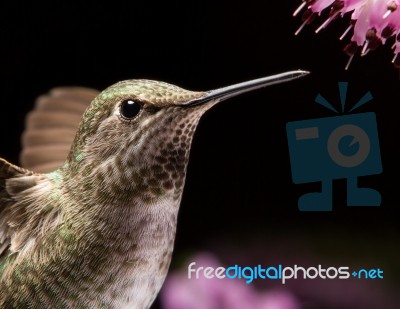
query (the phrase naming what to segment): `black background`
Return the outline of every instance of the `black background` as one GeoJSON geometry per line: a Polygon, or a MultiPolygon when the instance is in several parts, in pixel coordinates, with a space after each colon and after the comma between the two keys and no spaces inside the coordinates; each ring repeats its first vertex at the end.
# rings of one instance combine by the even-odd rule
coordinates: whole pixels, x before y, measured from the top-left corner
{"type": "MultiPolygon", "coordinates": [[[[311,256],[310,262],[361,267],[382,267],[385,271],[385,280],[370,283],[377,288],[389,291],[398,289],[400,271],[396,263],[399,258],[398,242],[399,232],[396,210],[398,206],[399,134],[397,106],[400,102],[399,73],[391,64],[392,52],[387,45],[362,58],[355,58],[349,70],[344,70],[348,57],[341,51],[346,44],[337,39],[347,27],[348,17],[338,21],[316,36],[313,32],[323,19],[307,27],[295,38],[294,33],[302,20],[290,16],[300,1],[170,1],[111,1],[106,4],[91,0],[84,3],[3,1],[0,5],[0,100],[1,104],[0,141],[0,156],[17,164],[25,115],[32,108],[35,98],[55,86],[78,85],[102,89],[120,80],[138,78],[161,80],[192,90],[207,90],[250,79],[294,69],[306,69],[313,73],[307,78],[240,96],[217,106],[203,117],[194,138],[186,185],[180,212],[173,268],[191,252],[205,250],[213,252],[225,263],[236,263],[234,252],[244,260],[248,259],[255,263],[267,263],[267,257],[279,263],[299,263],[300,257],[311,256]],[[292,184],[285,127],[288,121],[333,116],[332,112],[314,103],[315,96],[320,92],[337,108],[340,104],[337,85],[339,81],[349,81],[348,105],[354,104],[367,90],[372,92],[374,100],[356,111],[374,111],[377,115],[384,172],[380,175],[362,178],[360,183],[381,191],[383,199],[381,208],[346,208],[345,180],[334,181],[334,211],[326,213],[308,213],[297,210],[297,198],[303,193],[319,190],[319,184],[297,185],[292,184]],[[283,249],[274,253],[272,248],[278,243],[283,249]]],[[[292,288],[306,308],[340,308],[306,293],[301,293],[292,288]]]]}

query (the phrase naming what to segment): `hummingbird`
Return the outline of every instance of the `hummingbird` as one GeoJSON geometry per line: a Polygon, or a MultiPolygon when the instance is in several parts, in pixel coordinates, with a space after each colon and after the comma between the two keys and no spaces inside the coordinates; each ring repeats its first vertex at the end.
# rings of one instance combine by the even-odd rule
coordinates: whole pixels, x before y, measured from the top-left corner
{"type": "Polygon", "coordinates": [[[140,309],[149,308],[157,295],[167,274],[173,250],[179,208],[183,190],[192,139],[201,116],[215,104],[237,95],[263,87],[293,80],[309,73],[305,71],[291,71],[209,91],[189,91],[167,83],[149,80],[128,80],[116,83],[99,94],[85,110],[66,160],[59,168],[47,173],[38,173],[0,159],[0,308],[123,308],[140,309]]]}

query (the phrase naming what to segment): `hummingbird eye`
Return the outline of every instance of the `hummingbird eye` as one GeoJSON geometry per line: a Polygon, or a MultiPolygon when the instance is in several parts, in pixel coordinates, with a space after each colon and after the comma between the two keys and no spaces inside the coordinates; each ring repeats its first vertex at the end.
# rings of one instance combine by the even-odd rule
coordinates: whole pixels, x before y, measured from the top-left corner
{"type": "Polygon", "coordinates": [[[130,99],[129,99],[121,102],[120,109],[120,114],[123,118],[127,120],[131,120],[134,118],[141,112],[142,108],[142,104],[136,102],[130,99]]]}

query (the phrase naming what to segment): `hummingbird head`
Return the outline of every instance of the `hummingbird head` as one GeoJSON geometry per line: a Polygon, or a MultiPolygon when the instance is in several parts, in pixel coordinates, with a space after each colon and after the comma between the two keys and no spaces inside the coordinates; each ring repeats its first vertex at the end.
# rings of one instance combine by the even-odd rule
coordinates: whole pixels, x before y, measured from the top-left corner
{"type": "Polygon", "coordinates": [[[84,182],[89,189],[98,190],[99,195],[103,200],[112,198],[102,188],[111,188],[112,193],[126,200],[135,191],[143,202],[150,203],[160,198],[168,197],[177,201],[181,198],[192,138],[200,117],[215,104],[226,99],[244,92],[294,79],[307,73],[302,71],[294,71],[205,92],[197,92],[189,91],[167,83],[149,80],[127,80],[113,85],[102,92],[91,104],[84,115],[67,161],[62,169],[68,170],[70,174],[89,178],[84,182]]]}
{"type": "Polygon", "coordinates": [[[85,113],[67,161],[70,168],[76,173],[93,175],[103,186],[112,188],[113,192],[122,194],[134,191],[146,202],[150,202],[154,199],[171,193],[175,198],[179,197],[182,189],[191,142],[198,121],[203,113],[212,106],[213,103],[193,105],[188,103],[206,96],[206,92],[192,92],[167,83],[149,80],[127,80],[113,85],[102,92],[92,103],[85,113]]]}

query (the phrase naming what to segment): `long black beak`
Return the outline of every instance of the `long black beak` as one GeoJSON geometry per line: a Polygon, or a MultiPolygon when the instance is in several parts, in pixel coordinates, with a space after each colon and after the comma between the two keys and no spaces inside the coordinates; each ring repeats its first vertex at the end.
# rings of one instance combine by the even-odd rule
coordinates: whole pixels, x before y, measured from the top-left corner
{"type": "Polygon", "coordinates": [[[296,71],[291,71],[275,75],[265,77],[240,83],[210,91],[206,92],[205,96],[187,102],[183,106],[191,106],[200,105],[208,102],[212,102],[216,103],[241,94],[247,92],[255,90],[261,88],[290,81],[294,80],[309,74],[309,71],[303,71],[300,70],[296,71]]]}

